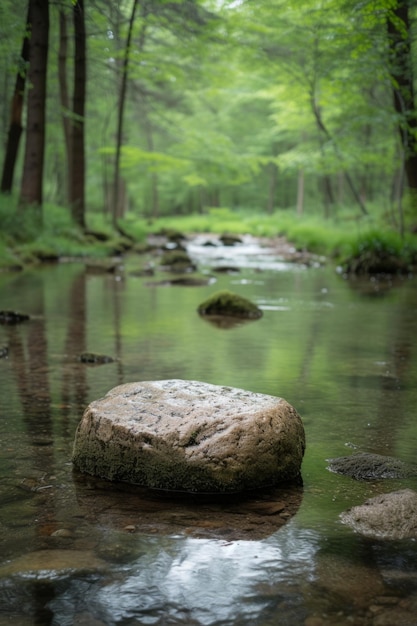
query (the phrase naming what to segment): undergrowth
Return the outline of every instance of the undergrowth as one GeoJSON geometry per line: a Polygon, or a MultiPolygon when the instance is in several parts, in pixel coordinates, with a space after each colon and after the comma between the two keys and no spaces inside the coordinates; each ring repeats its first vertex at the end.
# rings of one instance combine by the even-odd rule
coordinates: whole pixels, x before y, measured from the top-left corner
{"type": "Polygon", "coordinates": [[[130,213],[119,223],[118,233],[113,229],[109,214],[87,212],[87,232],[83,232],[73,221],[69,209],[45,203],[40,217],[39,210],[29,208],[19,212],[12,197],[0,195],[0,265],[9,265],[18,258],[26,262],[32,258],[63,257],[108,256],[124,248],[119,246],[123,235],[135,242],[145,242],[147,234],[170,230],[183,232],[186,236],[192,233],[239,234],[248,234],[259,237],[276,237],[283,236],[301,250],[306,250],[329,257],[339,261],[372,249],[384,248],[393,254],[415,262],[417,255],[416,236],[410,233],[403,238],[396,231],[392,220],[387,221],[387,214],[377,208],[373,210],[370,217],[361,216],[347,208],[337,211],[331,219],[325,219],[317,212],[299,216],[289,210],[279,210],[271,214],[260,213],[258,209],[235,210],[227,207],[209,208],[202,214],[165,217],[153,220],[130,213]]]}

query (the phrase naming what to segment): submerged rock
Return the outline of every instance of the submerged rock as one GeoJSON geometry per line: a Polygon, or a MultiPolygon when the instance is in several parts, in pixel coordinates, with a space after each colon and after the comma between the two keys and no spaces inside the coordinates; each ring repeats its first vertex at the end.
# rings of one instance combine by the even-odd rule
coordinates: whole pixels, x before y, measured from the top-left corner
{"type": "Polygon", "coordinates": [[[85,352],[87,353],[83,353],[79,356],[79,360],[83,363],[94,364],[105,364],[114,362],[113,358],[109,356],[100,354],[85,352]]]}
{"type": "Polygon", "coordinates": [[[333,472],[351,477],[358,480],[397,479],[408,478],[413,476],[417,476],[417,467],[392,457],[364,452],[326,460],[329,462],[328,469],[333,472]]]}
{"type": "Polygon", "coordinates": [[[385,494],[379,495],[366,501],[363,505],[356,506],[341,514],[340,519],[356,531],[368,537],[394,540],[408,538],[417,538],[417,493],[409,488],[385,494]]]}
{"type": "Polygon", "coordinates": [[[0,313],[0,324],[12,325],[19,324],[26,321],[30,319],[29,315],[13,311],[7,310],[2,310],[0,313]]]}
{"type": "Polygon", "coordinates": [[[214,272],[224,274],[237,274],[241,271],[239,267],[230,265],[218,265],[220,266],[215,266],[212,268],[214,272]]]}
{"type": "Polygon", "coordinates": [[[114,483],[110,489],[107,481],[82,474],[74,474],[74,482],[78,503],[82,513],[96,521],[102,529],[121,529],[129,533],[148,533],[163,535],[177,535],[184,532],[188,537],[220,539],[229,541],[246,540],[259,540],[270,536],[287,523],[297,512],[302,502],[303,492],[302,485],[286,484],[267,489],[235,494],[218,494],[174,493],[149,489],[125,483],[114,483]]]}
{"type": "Polygon", "coordinates": [[[225,233],[219,237],[220,242],[225,246],[232,246],[243,243],[242,238],[238,235],[227,233],[225,233]]]}
{"type": "Polygon", "coordinates": [[[173,380],[127,383],[111,390],[105,397],[89,404],[76,432],[73,455],[74,466],[84,472],[112,480],[124,481],[152,488],[176,491],[222,493],[244,491],[298,480],[305,447],[305,434],[301,419],[295,409],[282,398],[194,381],[173,380]]]}
{"type": "Polygon", "coordinates": [[[194,264],[189,256],[186,251],[179,249],[176,249],[167,251],[163,254],[160,260],[160,265],[166,269],[171,271],[182,272],[189,271],[193,271],[196,269],[194,264]]]}
{"type": "MultiPolygon", "coordinates": [[[[373,563],[367,564],[356,559],[352,555],[346,554],[341,550],[334,552],[322,548],[315,556],[315,585],[320,589],[323,596],[327,598],[332,598],[338,605],[342,604],[347,607],[359,607],[366,609],[375,602],[375,598],[383,596],[386,589],[381,573],[373,563]]],[[[340,621],[335,620],[312,622],[316,626],[346,626],[350,623],[358,626],[361,622],[340,619],[340,621]]]]}
{"type": "Polygon", "coordinates": [[[106,563],[94,555],[92,551],[80,550],[56,550],[50,549],[34,551],[18,557],[12,561],[0,565],[0,579],[16,575],[34,578],[38,580],[51,580],[61,577],[68,576],[74,573],[78,574],[101,571],[105,571],[107,567],[106,563]]]}
{"type": "Polygon", "coordinates": [[[259,319],[263,314],[262,310],[254,303],[239,295],[229,291],[224,290],[215,293],[201,304],[199,306],[197,310],[200,315],[205,316],[222,316],[233,317],[243,319],[259,319]]]}
{"type": "Polygon", "coordinates": [[[166,238],[168,241],[173,242],[182,242],[187,240],[186,236],[183,232],[168,228],[162,228],[155,234],[158,236],[166,238]]]}
{"type": "Polygon", "coordinates": [[[170,279],[152,282],[147,283],[148,286],[182,286],[193,287],[206,286],[216,281],[213,277],[209,276],[185,275],[184,276],[176,277],[170,279]]]}

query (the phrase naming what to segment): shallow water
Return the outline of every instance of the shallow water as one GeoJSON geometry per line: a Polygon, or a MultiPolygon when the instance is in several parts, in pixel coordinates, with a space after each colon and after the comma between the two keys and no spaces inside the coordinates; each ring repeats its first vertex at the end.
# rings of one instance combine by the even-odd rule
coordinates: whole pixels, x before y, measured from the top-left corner
{"type": "Polygon", "coordinates": [[[195,287],[153,285],[167,275],[163,273],[150,278],[133,275],[144,259],[132,256],[114,273],[95,272],[80,263],[64,263],[21,273],[0,275],[0,308],[29,313],[32,320],[16,326],[0,326],[0,346],[8,345],[9,356],[0,360],[0,624],[169,625],[333,625],[417,625],[417,545],[412,539],[393,542],[364,539],[340,523],[339,513],[371,496],[407,486],[417,489],[416,479],[362,483],[328,472],[325,460],[357,450],[389,455],[414,463],[417,444],[417,281],[413,277],[394,284],[369,281],[347,282],[330,267],[307,267],[290,263],[250,242],[236,249],[202,247],[199,240],[189,247],[203,275],[214,277],[210,285],[195,287]],[[76,427],[86,405],[120,383],[165,378],[195,379],[285,397],[303,417],[308,445],[302,469],[303,487],[281,489],[243,501],[215,502],[198,499],[173,499],[167,494],[147,494],[73,474],[71,452],[76,427]],[[264,311],[263,319],[222,329],[197,316],[196,307],[210,294],[220,288],[229,288],[258,303],[264,311]],[[113,356],[115,362],[103,365],[80,364],[79,355],[87,351],[113,356]],[[218,274],[213,271],[216,264],[240,266],[240,273],[218,274]],[[284,514],[270,503],[291,502],[284,514]]]}

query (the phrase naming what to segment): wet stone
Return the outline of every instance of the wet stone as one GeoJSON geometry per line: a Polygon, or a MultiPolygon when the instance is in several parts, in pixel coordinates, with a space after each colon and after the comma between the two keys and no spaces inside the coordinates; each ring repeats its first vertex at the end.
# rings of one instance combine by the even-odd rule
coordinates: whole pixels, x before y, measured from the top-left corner
{"type": "Polygon", "coordinates": [[[258,319],[262,317],[263,313],[261,309],[256,304],[237,294],[226,290],[222,290],[213,294],[206,300],[200,304],[197,310],[200,315],[205,316],[221,316],[245,319],[258,319]]]}
{"type": "Polygon", "coordinates": [[[79,360],[83,363],[92,364],[105,364],[114,362],[114,359],[112,357],[105,355],[93,353],[83,353],[79,356],[79,360]]]}
{"type": "Polygon", "coordinates": [[[333,472],[351,477],[358,480],[395,479],[402,479],[417,476],[417,466],[411,465],[393,457],[363,452],[354,454],[348,456],[328,459],[328,469],[333,472]]]}
{"type": "Polygon", "coordinates": [[[305,434],[301,419],[295,409],[282,398],[229,387],[212,385],[196,381],[164,380],[124,384],[111,390],[105,397],[89,404],[76,432],[73,454],[74,466],[83,472],[111,480],[123,481],[152,488],[175,491],[219,493],[244,491],[298,480],[305,447],[305,434]]]}
{"type": "Polygon", "coordinates": [[[376,596],[381,596],[385,591],[385,584],[379,571],[375,568],[337,554],[323,552],[318,555],[316,571],[316,585],[326,597],[338,598],[342,605],[359,607],[366,609],[376,596]]]}
{"type": "Polygon", "coordinates": [[[362,505],[356,506],[341,514],[341,520],[359,533],[368,537],[391,540],[409,538],[417,538],[417,493],[409,488],[381,495],[368,500],[362,505]]]}
{"type": "Polygon", "coordinates": [[[30,319],[29,315],[13,311],[7,310],[2,310],[0,313],[0,324],[11,325],[19,324],[28,320],[30,319]]]}
{"type": "Polygon", "coordinates": [[[76,550],[37,550],[21,556],[13,560],[0,565],[0,579],[16,575],[48,580],[63,576],[67,576],[75,572],[82,573],[104,571],[107,567],[106,563],[95,556],[92,552],[76,550]]]}

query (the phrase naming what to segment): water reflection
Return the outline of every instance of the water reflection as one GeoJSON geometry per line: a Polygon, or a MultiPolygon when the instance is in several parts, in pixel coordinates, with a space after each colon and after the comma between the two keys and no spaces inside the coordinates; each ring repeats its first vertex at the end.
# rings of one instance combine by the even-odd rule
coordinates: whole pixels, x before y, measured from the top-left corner
{"type": "Polygon", "coordinates": [[[278,609],[284,624],[286,610],[294,616],[295,606],[300,617],[305,616],[301,588],[313,575],[315,544],[316,538],[310,533],[308,537],[291,527],[285,532],[266,542],[224,541],[179,538],[171,540],[162,551],[150,538],[146,553],[120,572],[120,580],[79,589],[76,584],[49,604],[54,613],[55,623],[63,625],[69,624],[68,615],[72,615],[82,607],[107,625],[122,623],[127,626],[131,624],[232,624],[239,625],[259,623],[259,619],[278,609]],[[299,581],[296,589],[292,586],[295,578],[299,581]]]}
{"type": "Polygon", "coordinates": [[[256,540],[270,536],[290,520],[297,512],[302,502],[303,486],[283,486],[245,494],[210,495],[194,494],[177,494],[127,485],[122,483],[113,483],[74,472],[74,483],[78,505],[82,513],[101,526],[106,528],[125,529],[135,533],[150,532],[165,535],[183,533],[189,536],[219,538],[231,541],[244,539],[249,540],[256,540]]]}

